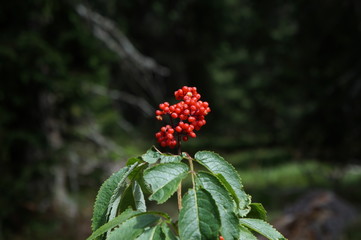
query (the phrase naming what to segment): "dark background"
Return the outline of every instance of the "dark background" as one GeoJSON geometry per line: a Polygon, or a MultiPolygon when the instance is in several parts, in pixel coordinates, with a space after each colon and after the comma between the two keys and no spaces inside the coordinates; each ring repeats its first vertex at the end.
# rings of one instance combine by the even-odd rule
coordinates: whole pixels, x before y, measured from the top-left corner
{"type": "MultiPolygon", "coordinates": [[[[204,100],[209,102],[212,110],[207,119],[207,125],[198,133],[199,137],[185,144],[183,150],[191,153],[205,149],[218,151],[239,169],[247,192],[251,193],[255,201],[263,202],[272,219],[282,215],[282,209],[312,189],[327,189],[335,193],[359,211],[361,198],[359,187],[361,182],[361,5],[358,0],[284,1],[209,0],[157,1],[136,0],[121,1],[111,0],[76,1],[34,0],[30,1],[5,1],[0,8],[0,239],[83,239],[89,234],[92,203],[97,190],[103,180],[122,165],[127,158],[141,154],[156,142],[153,136],[160,126],[153,114],[159,103],[166,100],[174,103],[173,92],[184,85],[197,87],[204,100]],[[134,54],[122,56],[94,34],[94,23],[76,13],[77,4],[82,4],[112,21],[140,53],[140,61],[134,61],[134,54]],[[145,67],[145,60],[151,58],[156,64],[145,67]]],[[[360,230],[351,225],[344,234],[344,239],[360,239],[360,230]]]]}

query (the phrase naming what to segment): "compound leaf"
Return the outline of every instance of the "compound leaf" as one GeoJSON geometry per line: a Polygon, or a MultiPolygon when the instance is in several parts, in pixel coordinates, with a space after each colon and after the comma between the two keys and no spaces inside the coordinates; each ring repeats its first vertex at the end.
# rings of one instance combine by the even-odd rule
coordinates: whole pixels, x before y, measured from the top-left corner
{"type": "Polygon", "coordinates": [[[250,202],[248,195],[243,191],[243,186],[240,177],[234,167],[226,161],[219,155],[213,152],[207,151],[200,151],[195,154],[195,158],[197,162],[198,162],[205,167],[211,172],[224,184],[228,191],[230,191],[234,198],[237,203],[240,210],[247,208],[250,202]],[[219,178],[220,174],[223,178],[219,178]]]}
{"type": "Polygon", "coordinates": [[[137,163],[131,166],[127,166],[121,169],[110,177],[103,183],[98,192],[94,205],[92,221],[92,230],[94,231],[104,224],[108,221],[108,217],[113,207],[113,203],[119,198],[119,192],[124,186],[125,181],[127,177],[137,164],[137,163]]]}
{"type": "Polygon", "coordinates": [[[239,240],[258,240],[258,238],[254,235],[253,234],[249,229],[243,226],[240,226],[240,235],[239,240]]]}
{"type": "Polygon", "coordinates": [[[146,228],[155,226],[158,220],[159,221],[160,217],[150,213],[142,213],[132,217],[121,224],[116,228],[108,235],[107,240],[131,239],[135,239],[144,232],[146,228]]]}
{"type": "Polygon", "coordinates": [[[258,219],[244,218],[240,218],[242,219],[239,219],[241,225],[245,226],[250,229],[257,232],[267,238],[271,240],[286,240],[286,238],[268,223],[262,220],[258,219]]]}
{"type": "Polygon", "coordinates": [[[131,183],[122,193],[121,196],[118,206],[116,209],[117,211],[114,213],[121,213],[126,209],[130,207],[131,208],[134,210],[137,210],[135,204],[135,200],[133,194],[133,188],[131,183]]]}
{"type": "Polygon", "coordinates": [[[144,195],[140,185],[139,185],[137,181],[136,180],[133,184],[133,194],[135,202],[135,206],[137,210],[142,212],[146,212],[146,205],[144,195]]]}
{"type": "Polygon", "coordinates": [[[178,155],[164,154],[164,153],[160,155],[160,163],[168,163],[170,162],[177,163],[181,162],[182,158],[182,156],[178,155]]]}
{"type": "Polygon", "coordinates": [[[234,202],[227,191],[217,178],[209,173],[203,172],[199,172],[197,175],[197,181],[202,188],[209,192],[214,200],[216,205],[219,212],[221,224],[221,228],[220,230],[221,234],[225,239],[230,240],[238,239],[239,235],[239,222],[237,216],[233,210],[234,206],[234,202]]]}
{"type": "Polygon", "coordinates": [[[160,156],[161,154],[152,147],[153,148],[148,149],[146,153],[141,156],[142,159],[150,164],[153,164],[157,162],[160,158],[160,156]]]}
{"type": "Polygon", "coordinates": [[[142,234],[137,237],[136,240],[160,240],[164,239],[163,234],[161,230],[161,229],[160,225],[157,225],[153,227],[145,230],[142,234]]]}
{"type": "Polygon", "coordinates": [[[219,214],[217,208],[214,201],[209,193],[202,189],[199,190],[189,189],[185,195],[183,199],[183,205],[179,215],[179,220],[178,224],[180,237],[181,240],[191,240],[189,239],[202,240],[217,239],[219,234],[220,224],[219,214]]]}
{"type": "Polygon", "coordinates": [[[100,227],[94,232],[92,234],[87,240],[93,240],[97,239],[105,233],[109,231],[115,227],[122,223],[128,219],[140,213],[141,212],[130,210],[132,209],[128,209],[118,216],[114,218],[110,221],[100,227]]]}
{"type": "Polygon", "coordinates": [[[110,199],[106,215],[107,221],[109,221],[114,218],[117,214],[119,212],[122,212],[128,205],[119,211],[118,211],[119,205],[123,204],[122,203],[121,201],[125,202],[125,203],[130,202],[132,201],[127,201],[127,199],[126,199],[129,195],[126,190],[129,188],[126,181],[127,177],[131,175],[136,168],[138,164],[139,163],[134,163],[134,164],[128,167],[129,168],[124,175],[122,179],[118,182],[118,186],[114,189],[113,194],[110,199]]]}
{"type": "Polygon", "coordinates": [[[183,163],[166,163],[162,164],[159,164],[153,167],[149,168],[144,171],[144,179],[147,184],[149,184],[152,191],[152,195],[148,198],[151,200],[155,200],[159,203],[163,203],[176,191],[179,184],[183,179],[187,176],[189,169],[187,165],[183,163]]]}
{"type": "Polygon", "coordinates": [[[163,222],[161,226],[163,234],[165,235],[165,240],[177,240],[179,239],[172,231],[168,225],[164,222],[163,222]]]}

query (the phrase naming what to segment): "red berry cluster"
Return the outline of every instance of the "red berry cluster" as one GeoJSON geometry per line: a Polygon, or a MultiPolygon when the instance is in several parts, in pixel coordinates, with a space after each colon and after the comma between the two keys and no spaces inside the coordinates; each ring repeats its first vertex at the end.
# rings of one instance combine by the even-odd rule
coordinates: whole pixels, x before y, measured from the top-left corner
{"type": "Polygon", "coordinates": [[[163,120],[163,115],[168,115],[172,124],[162,127],[160,131],[156,133],[156,137],[158,141],[162,147],[167,147],[174,148],[180,140],[187,141],[189,137],[194,138],[196,137],[196,133],[193,131],[198,131],[202,126],[206,124],[205,116],[211,111],[207,102],[200,101],[201,95],[197,91],[196,87],[189,87],[185,86],[175,92],[174,95],[177,100],[183,100],[176,104],[171,105],[167,102],[161,103],[159,106],[160,110],[156,110],[156,118],[159,120],[163,120]],[[173,135],[177,133],[177,138],[173,135]]]}

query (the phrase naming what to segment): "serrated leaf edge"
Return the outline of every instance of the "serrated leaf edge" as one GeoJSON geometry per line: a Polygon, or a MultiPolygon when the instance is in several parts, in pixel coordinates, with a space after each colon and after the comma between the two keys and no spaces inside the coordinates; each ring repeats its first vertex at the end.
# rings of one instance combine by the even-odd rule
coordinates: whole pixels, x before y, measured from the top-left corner
{"type": "MultiPolygon", "coordinates": [[[[112,174],[109,178],[105,180],[99,189],[94,203],[93,208],[92,221],[91,219],[92,224],[91,225],[92,231],[94,231],[97,229],[95,225],[95,216],[98,214],[95,214],[97,209],[95,208],[99,207],[100,202],[101,198],[104,198],[104,191],[106,190],[106,186],[109,186],[112,182],[116,182],[115,178],[117,174],[120,174],[120,171],[124,171],[123,175],[124,174],[130,169],[126,170],[126,169],[130,167],[128,166],[122,168],[116,172],[112,174]]],[[[113,192],[109,199],[107,210],[108,211],[110,200],[114,192],[114,189],[113,192]]],[[[108,220],[107,215],[107,212],[106,212],[104,218],[105,216],[105,224],[108,220]]],[[[117,187],[113,188],[116,189],[117,187]]],[[[98,228],[100,227],[99,225],[98,228]]]]}
{"type": "MultiPolygon", "coordinates": [[[[180,163],[172,162],[166,162],[168,163],[164,163],[158,164],[149,168],[148,168],[144,171],[144,175],[148,172],[153,170],[155,168],[166,165],[176,165],[180,166],[181,165],[187,168],[187,171],[184,172],[180,174],[175,178],[168,182],[164,185],[160,187],[153,191],[151,186],[150,188],[152,193],[149,197],[149,200],[157,200],[153,198],[154,195],[165,186],[176,180],[178,181],[179,179],[180,181],[185,178],[186,178],[189,172],[189,168],[188,165],[178,162],[180,163]]],[[[173,191],[173,193],[169,195],[166,199],[164,199],[161,201],[157,201],[159,205],[160,204],[163,203],[169,199],[174,193],[173,191]]],[[[152,185],[145,181],[145,182],[150,186],[152,185]]]]}
{"type": "Polygon", "coordinates": [[[213,173],[211,169],[210,169],[206,166],[202,164],[203,163],[197,160],[197,155],[204,153],[210,153],[215,155],[224,161],[235,173],[238,178],[241,187],[240,191],[241,189],[244,193],[247,200],[245,203],[245,204],[244,208],[241,208],[240,205],[240,201],[239,201],[237,193],[234,191],[232,185],[229,183],[228,183],[227,179],[223,177],[224,179],[228,184],[231,188],[232,189],[226,188],[228,187],[224,185],[225,188],[232,193],[232,195],[236,196],[235,202],[236,201],[238,206],[240,210],[239,213],[241,216],[245,216],[248,213],[247,208],[250,203],[251,203],[250,198],[250,196],[244,191],[244,187],[242,181],[242,179],[235,167],[227,161],[221,156],[217,153],[213,151],[202,150],[197,152],[194,157],[197,162],[203,166],[221,181],[222,184],[224,182],[216,176],[219,175],[223,175],[221,174],[213,173]],[[242,213],[242,210],[246,210],[245,213],[242,213]]]}
{"type": "Polygon", "coordinates": [[[269,223],[265,221],[260,219],[242,218],[238,220],[240,220],[240,224],[243,226],[253,230],[257,232],[267,238],[271,240],[287,240],[281,233],[270,224],[269,223]],[[255,228],[253,224],[246,221],[257,221],[261,223],[259,224],[263,224],[270,228],[273,232],[271,235],[274,234],[281,236],[279,237],[275,237],[269,235],[271,234],[264,234],[266,233],[262,231],[261,232],[259,228],[255,228]]]}

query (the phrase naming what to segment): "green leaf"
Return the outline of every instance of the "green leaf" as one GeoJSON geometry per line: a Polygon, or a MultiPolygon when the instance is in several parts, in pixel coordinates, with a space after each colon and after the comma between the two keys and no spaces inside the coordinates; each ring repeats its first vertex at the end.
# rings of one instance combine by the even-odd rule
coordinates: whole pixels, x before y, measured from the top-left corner
{"type": "Polygon", "coordinates": [[[162,155],[157,151],[156,151],[154,147],[153,147],[148,150],[147,151],[146,153],[141,156],[142,159],[150,164],[154,164],[155,163],[160,159],[160,155],[162,155]]]}
{"type": "Polygon", "coordinates": [[[114,240],[127,239],[131,240],[132,239],[136,239],[139,235],[143,233],[147,227],[151,227],[155,225],[160,218],[160,217],[153,214],[147,213],[142,213],[140,214],[135,216],[131,218],[124,222],[112,231],[108,236],[107,240],[114,240]]]}
{"type": "Polygon", "coordinates": [[[94,240],[101,236],[102,235],[128,219],[140,213],[141,212],[130,210],[132,209],[128,209],[121,214],[105,224],[100,227],[94,232],[92,234],[87,240],[94,240]]]}
{"type": "Polygon", "coordinates": [[[161,154],[160,155],[160,163],[168,163],[172,162],[174,163],[178,163],[182,161],[182,156],[178,155],[164,154],[165,153],[161,154]]]}
{"type": "Polygon", "coordinates": [[[168,225],[164,222],[163,222],[161,226],[162,231],[165,236],[165,240],[177,240],[179,239],[172,231],[168,225]]]}
{"type": "MultiPolygon", "coordinates": [[[[118,186],[115,189],[112,196],[111,197],[109,202],[107,211],[106,215],[107,217],[107,221],[108,221],[112,219],[116,216],[118,212],[121,212],[129,206],[129,205],[118,211],[118,208],[121,203],[123,197],[122,195],[126,193],[127,185],[126,181],[127,177],[131,175],[133,171],[139,163],[134,163],[136,164],[131,165],[128,170],[124,175],[122,179],[118,182],[118,186]]],[[[123,202],[125,201],[127,200],[123,200],[123,202]]],[[[125,196],[128,197],[128,195],[125,196]]]]}
{"type": "Polygon", "coordinates": [[[133,194],[135,202],[135,206],[137,210],[142,212],[146,212],[146,205],[144,195],[142,190],[140,186],[136,180],[133,185],[133,194]]]}
{"type": "Polygon", "coordinates": [[[144,171],[144,178],[145,182],[151,186],[152,194],[149,198],[151,200],[155,200],[159,203],[163,203],[176,191],[179,184],[187,175],[189,170],[188,165],[181,163],[163,163],[165,164],[160,164],[153,167],[149,168],[144,171]]]}
{"type": "Polygon", "coordinates": [[[137,210],[135,204],[135,200],[133,194],[133,189],[132,184],[125,189],[121,195],[121,199],[118,207],[117,208],[117,212],[115,213],[121,213],[126,209],[130,207],[134,210],[137,210]]]}
{"type": "Polygon", "coordinates": [[[227,191],[217,178],[209,173],[203,172],[199,172],[197,175],[197,181],[203,189],[204,188],[207,192],[209,192],[214,200],[220,215],[221,227],[220,232],[223,237],[228,240],[234,239],[238,239],[239,235],[239,222],[237,216],[233,210],[234,206],[234,202],[227,191]]]}
{"type": "Polygon", "coordinates": [[[189,240],[193,239],[198,240],[204,240],[217,239],[219,234],[220,224],[219,214],[217,208],[214,201],[209,193],[202,189],[196,191],[190,188],[183,198],[183,206],[180,212],[179,216],[179,220],[178,224],[180,237],[181,240],[189,240]]]}
{"type": "Polygon", "coordinates": [[[175,163],[181,162],[182,158],[183,157],[179,155],[175,155],[169,154],[161,153],[158,151],[153,147],[152,147],[144,154],[141,157],[142,159],[150,164],[155,164],[159,159],[161,164],[162,163],[177,162],[175,163]]]}
{"type": "Polygon", "coordinates": [[[286,240],[286,238],[268,223],[262,220],[258,219],[244,218],[240,218],[242,219],[239,219],[241,225],[246,226],[246,227],[255,231],[262,235],[271,240],[286,240]]]}
{"type": "Polygon", "coordinates": [[[195,158],[197,162],[198,162],[205,167],[215,175],[225,186],[228,190],[233,189],[230,191],[235,199],[238,205],[241,210],[246,208],[250,202],[248,195],[243,191],[243,186],[240,177],[234,167],[217,154],[213,152],[205,151],[200,151],[195,154],[195,158]],[[223,178],[219,178],[219,175],[222,175],[223,178]]]}
{"type": "Polygon", "coordinates": [[[141,164],[137,166],[134,170],[129,176],[129,178],[133,181],[137,181],[141,188],[143,192],[144,193],[148,195],[152,194],[151,193],[151,189],[147,185],[144,180],[143,173],[144,175],[144,169],[148,167],[148,163],[146,164],[141,164]]]}
{"type": "MultiPolygon", "coordinates": [[[[120,213],[124,211],[126,209],[130,207],[135,210],[141,211],[142,212],[146,212],[146,208],[144,196],[142,191],[138,183],[135,181],[126,188],[123,192],[121,196],[121,200],[118,203],[117,210],[118,211],[114,213],[120,213]]],[[[114,216],[109,216],[112,217],[114,216]]]]}
{"type": "Polygon", "coordinates": [[[142,160],[142,159],[138,157],[135,157],[128,159],[126,165],[127,166],[133,165],[135,163],[145,162],[143,161],[142,160]]]}
{"type": "Polygon", "coordinates": [[[267,212],[261,203],[251,203],[250,205],[251,209],[249,213],[247,214],[247,218],[254,218],[264,220],[266,221],[267,216],[266,215],[267,212]]]}
{"type": "Polygon", "coordinates": [[[92,230],[94,231],[104,224],[108,221],[108,215],[110,211],[108,213],[108,207],[112,208],[113,203],[117,198],[112,196],[114,196],[115,190],[119,190],[123,184],[130,172],[132,171],[136,164],[134,165],[125,167],[121,169],[116,173],[115,173],[104,182],[100,188],[97,195],[94,205],[92,221],[92,230]]]}
{"type": "Polygon", "coordinates": [[[239,240],[258,240],[258,238],[254,235],[253,234],[249,229],[243,226],[238,226],[240,227],[239,231],[240,229],[240,235],[239,240]]]}
{"type": "Polygon", "coordinates": [[[161,229],[160,225],[157,225],[157,226],[147,229],[139,236],[135,239],[138,240],[159,240],[164,239],[163,234],[161,230],[161,229]]]}

